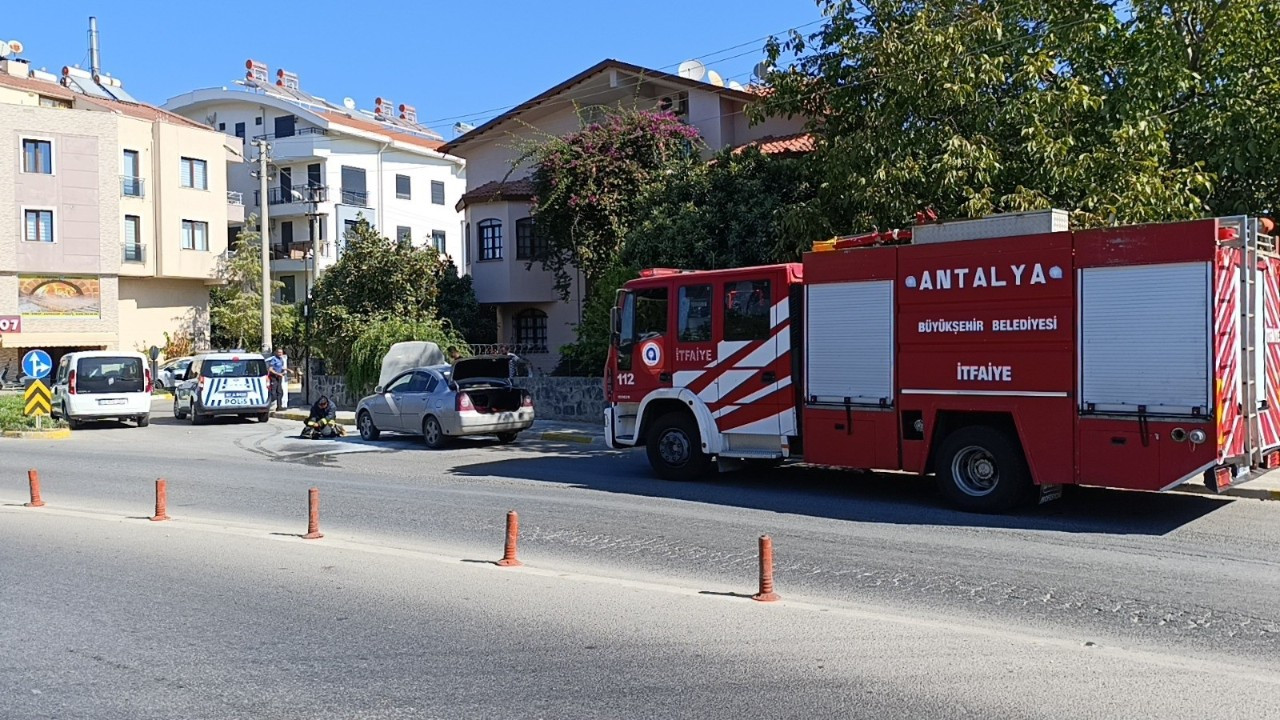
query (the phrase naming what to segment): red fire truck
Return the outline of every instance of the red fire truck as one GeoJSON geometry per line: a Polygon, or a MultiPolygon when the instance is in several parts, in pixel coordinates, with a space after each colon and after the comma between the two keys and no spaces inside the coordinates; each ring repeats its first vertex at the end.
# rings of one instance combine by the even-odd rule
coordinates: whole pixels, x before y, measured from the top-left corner
{"type": "Polygon", "coordinates": [[[918,225],[906,231],[842,238],[818,244],[800,263],[716,271],[647,270],[620,290],[606,375],[606,436],[611,447],[645,446],[653,470],[662,478],[685,481],[740,462],[770,465],[793,459],[814,465],[934,474],[946,499],[964,510],[1000,513],[1036,497],[1052,500],[1068,484],[1159,491],[1199,478],[1218,491],[1280,464],[1280,264],[1271,220],[1243,217],[1072,231],[1062,210],[918,225]]]}

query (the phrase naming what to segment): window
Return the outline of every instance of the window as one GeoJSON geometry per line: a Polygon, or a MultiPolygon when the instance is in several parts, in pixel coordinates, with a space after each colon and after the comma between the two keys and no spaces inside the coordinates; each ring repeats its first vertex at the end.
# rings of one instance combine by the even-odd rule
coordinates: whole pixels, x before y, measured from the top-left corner
{"type": "Polygon", "coordinates": [[[208,190],[207,179],[207,161],[183,157],[181,161],[181,187],[208,190]]]}
{"type": "Polygon", "coordinates": [[[31,242],[53,243],[54,239],[53,232],[53,212],[49,210],[25,210],[25,231],[24,240],[31,242]]]}
{"type": "Polygon", "coordinates": [[[710,341],[712,329],[711,307],[712,289],[710,285],[697,285],[679,288],[678,300],[679,304],[678,327],[678,338],[679,342],[697,343],[710,341]]]}
{"type": "Polygon", "coordinates": [[[69,101],[58,98],[40,95],[39,100],[39,104],[41,107],[62,108],[70,108],[71,106],[69,101]]]}
{"type": "Polygon", "coordinates": [[[366,206],[367,200],[366,171],[362,168],[347,166],[341,166],[341,200],[342,204],[361,206],[366,206]]]}
{"type": "Polygon", "coordinates": [[[471,240],[472,236],[471,229],[471,224],[468,222],[464,224],[463,264],[464,269],[470,264],[471,240]]]}
{"type": "Polygon", "coordinates": [[[441,384],[440,378],[436,375],[432,373],[425,373],[426,377],[426,383],[424,392],[429,393],[435,393],[441,384]]]}
{"type": "Polygon", "coordinates": [[[436,251],[442,254],[446,253],[446,232],[441,230],[433,230],[431,233],[432,241],[432,245],[436,251]]]}
{"type": "Polygon", "coordinates": [[[524,346],[527,352],[545,352],[548,340],[547,335],[547,314],[540,310],[531,308],[522,311],[516,315],[515,322],[516,336],[515,341],[517,345],[524,346]]]}
{"type": "Polygon", "coordinates": [[[415,393],[428,393],[432,387],[432,376],[426,372],[418,371],[413,373],[413,378],[408,388],[408,392],[415,393]]]}
{"type": "Polygon", "coordinates": [[[225,132],[226,127],[226,123],[219,123],[218,128],[219,132],[225,132]]]}
{"type": "Polygon", "coordinates": [[[668,304],[668,292],[666,288],[657,288],[624,292],[620,323],[620,340],[618,348],[618,365],[620,370],[630,370],[633,363],[633,349],[638,342],[663,335],[667,332],[668,304]]]}
{"type": "Polygon", "coordinates": [[[397,226],[396,235],[398,242],[405,244],[411,244],[412,240],[412,232],[410,227],[402,226],[397,226]]]}
{"type": "Polygon", "coordinates": [[[286,304],[294,304],[296,301],[296,276],[292,275],[285,275],[280,278],[282,283],[282,287],[279,294],[281,303],[286,304]]]}
{"type": "Polygon", "coordinates": [[[209,251],[208,223],[202,221],[182,220],[182,249],[205,251],[209,251]]]}
{"type": "Polygon", "coordinates": [[[322,186],[321,167],[320,163],[314,163],[307,166],[307,183],[310,188],[317,188],[322,186]]]}
{"type": "Polygon", "coordinates": [[[278,138],[292,137],[295,133],[295,125],[296,117],[291,115],[276,117],[274,120],[274,136],[278,138]]]}
{"type": "Polygon", "coordinates": [[[235,136],[243,140],[246,136],[246,124],[243,122],[236,122],[234,128],[235,136]]]}
{"type": "Polygon", "coordinates": [[[140,176],[140,159],[139,152],[135,150],[124,150],[122,156],[122,195],[129,197],[142,197],[142,182],[140,176]]]}
{"type": "Polygon", "coordinates": [[[124,249],[123,258],[125,262],[144,262],[140,230],[140,216],[126,215],[124,219],[124,249]]]}
{"type": "Polygon", "coordinates": [[[242,226],[228,226],[228,244],[227,246],[230,252],[234,252],[238,250],[239,244],[239,234],[242,230],[242,226]]]}
{"type": "Polygon", "coordinates": [[[294,242],[293,237],[293,231],[294,229],[292,221],[285,221],[281,223],[281,242],[285,249],[294,242]]]}
{"type": "Polygon", "coordinates": [[[771,332],[771,311],[772,307],[770,281],[766,280],[749,280],[725,283],[725,295],[724,340],[729,341],[747,341],[768,339],[771,332]]]}
{"type": "Polygon", "coordinates": [[[545,244],[540,238],[537,232],[535,223],[532,218],[524,218],[516,221],[517,247],[517,259],[530,260],[540,259],[545,255],[546,249],[545,244]]]}
{"type": "Polygon", "coordinates": [[[414,372],[409,372],[391,381],[385,389],[386,393],[402,393],[409,392],[414,379],[414,372]]]}
{"type": "Polygon", "coordinates": [[[265,360],[261,359],[206,359],[198,370],[200,376],[208,378],[233,377],[259,377],[267,375],[267,368],[265,360]]]}
{"type": "Polygon", "coordinates": [[[433,204],[441,205],[445,205],[445,192],[444,183],[440,181],[431,181],[431,200],[433,204]]]}
{"type": "Polygon", "coordinates": [[[357,221],[349,219],[344,221],[344,236],[348,233],[353,232],[357,225],[357,221]]]}
{"type": "Polygon", "coordinates": [[[396,174],[396,197],[402,199],[411,199],[411,178],[406,175],[396,174]]]}
{"type": "Polygon", "coordinates": [[[22,139],[23,157],[23,173],[52,174],[52,142],[47,140],[22,139]]]}
{"type": "Polygon", "coordinates": [[[260,116],[256,117],[255,118],[255,125],[257,126],[261,126],[263,122],[263,118],[260,116]]]}
{"type": "Polygon", "coordinates": [[[502,222],[493,218],[478,222],[479,260],[484,261],[502,259],[502,222]]]}

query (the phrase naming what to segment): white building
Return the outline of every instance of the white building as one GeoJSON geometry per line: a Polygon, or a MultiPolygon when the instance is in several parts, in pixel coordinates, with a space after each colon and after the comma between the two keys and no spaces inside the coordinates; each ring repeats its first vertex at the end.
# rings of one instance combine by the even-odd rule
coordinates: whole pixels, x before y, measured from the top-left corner
{"type": "Polygon", "coordinates": [[[465,191],[465,160],[442,152],[443,138],[417,122],[415,108],[378,98],[372,111],[358,110],[349,98],[339,105],[301,91],[297,75],[278,70],[276,84],[269,83],[266,65],[250,60],[245,78],[232,86],[198,90],[170,99],[163,108],[241,139],[246,163],[229,171],[229,189],[242,193],[249,210],[261,216],[260,183],[254,175],[259,163],[253,140],[265,138],[269,144],[268,230],[273,253],[272,271],[283,284],[282,301],[302,301],[315,274],[333,264],[342,251],[344,232],[362,216],[388,237],[406,239],[418,246],[432,246],[463,265],[462,215],[456,207],[465,191]]]}
{"type": "Polygon", "coordinates": [[[759,97],[741,88],[714,85],[614,60],[604,60],[455,139],[441,149],[467,159],[467,189],[457,207],[465,212],[466,247],[461,256],[480,303],[496,306],[499,342],[529,356],[540,370],[549,371],[558,364],[560,348],[573,341],[582,310],[582,290],[575,282],[568,302],[560,301],[552,274],[531,260],[539,254],[531,216],[532,187],[529,164],[517,165],[523,145],[549,135],[561,136],[577,131],[602,108],[630,107],[647,110],[666,110],[698,129],[709,155],[724,148],[757,145],[768,154],[788,154],[811,149],[811,140],[803,134],[803,118],[771,118],[752,126],[744,110],[759,97]]]}

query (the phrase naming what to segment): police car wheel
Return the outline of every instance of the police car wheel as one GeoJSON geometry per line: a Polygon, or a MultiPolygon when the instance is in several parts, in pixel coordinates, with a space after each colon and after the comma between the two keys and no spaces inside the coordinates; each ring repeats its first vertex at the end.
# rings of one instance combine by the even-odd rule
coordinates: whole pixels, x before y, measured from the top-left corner
{"type": "Polygon", "coordinates": [[[686,481],[698,479],[711,470],[711,458],[702,450],[700,434],[694,419],[688,412],[680,411],[666,414],[658,419],[651,428],[646,437],[646,452],[652,468],[661,479],[676,481],[686,481]]]}
{"type": "Polygon", "coordinates": [[[953,431],[942,443],[935,464],[939,489],[950,504],[962,510],[983,513],[1000,513],[1009,511],[1025,503],[1031,498],[1034,487],[1024,455],[1018,443],[1003,431],[988,426],[972,426],[953,431]]]}
{"type": "Polygon", "coordinates": [[[186,418],[186,414],[182,410],[179,404],[178,399],[175,394],[173,404],[173,408],[172,412],[174,417],[179,420],[182,420],[186,418]]]}

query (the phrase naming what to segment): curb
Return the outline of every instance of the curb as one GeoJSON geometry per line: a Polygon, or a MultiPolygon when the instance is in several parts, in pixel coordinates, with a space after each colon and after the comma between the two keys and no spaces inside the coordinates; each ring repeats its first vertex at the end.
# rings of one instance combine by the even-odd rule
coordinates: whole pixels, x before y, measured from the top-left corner
{"type": "MultiPolygon", "coordinates": [[[[287,410],[285,411],[271,411],[271,417],[273,418],[290,420],[303,422],[308,418],[308,413],[287,410]]],[[[337,418],[338,424],[352,427],[356,426],[354,418],[337,418]]]]}
{"type": "Polygon", "coordinates": [[[593,436],[581,433],[573,432],[548,431],[540,434],[539,439],[543,441],[566,442],[585,444],[597,444],[597,438],[593,436]]]}
{"type": "Polygon", "coordinates": [[[0,435],[5,438],[10,439],[41,440],[62,440],[71,437],[71,430],[66,428],[61,429],[44,431],[3,431],[0,435]]]}
{"type": "Polygon", "coordinates": [[[1200,485],[1187,485],[1178,489],[1182,491],[1195,494],[1223,497],[1243,498],[1280,501],[1280,490],[1275,489],[1240,487],[1229,488],[1224,492],[1218,493],[1200,485]]]}

